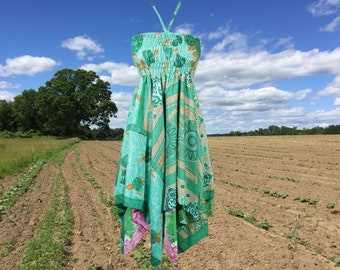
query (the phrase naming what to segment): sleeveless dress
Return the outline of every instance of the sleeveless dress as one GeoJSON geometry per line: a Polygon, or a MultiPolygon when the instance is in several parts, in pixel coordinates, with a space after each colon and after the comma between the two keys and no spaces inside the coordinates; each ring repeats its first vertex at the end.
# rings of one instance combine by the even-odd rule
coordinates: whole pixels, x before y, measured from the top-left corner
{"type": "Polygon", "coordinates": [[[164,32],[153,32],[136,35],[132,39],[132,55],[140,78],[134,94],[127,119],[117,172],[114,190],[115,204],[118,208],[121,225],[121,245],[122,253],[128,255],[146,234],[150,233],[151,248],[150,259],[152,266],[156,268],[161,264],[163,246],[174,265],[178,259],[178,255],[208,235],[208,217],[213,214],[214,180],[204,120],[192,79],[201,53],[200,40],[192,35],[169,32],[180,5],[180,1],[167,29],[155,6],[152,5],[163,27],[164,32]]]}

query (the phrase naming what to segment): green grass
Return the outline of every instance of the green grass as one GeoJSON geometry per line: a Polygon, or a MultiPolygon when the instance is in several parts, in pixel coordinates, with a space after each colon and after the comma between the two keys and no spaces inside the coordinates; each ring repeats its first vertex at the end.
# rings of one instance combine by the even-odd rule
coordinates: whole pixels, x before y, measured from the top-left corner
{"type": "Polygon", "coordinates": [[[67,187],[61,171],[60,165],[67,151],[62,151],[56,163],[57,171],[54,181],[54,187],[50,206],[38,224],[34,237],[29,242],[21,261],[17,265],[17,270],[30,270],[28,269],[42,270],[47,269],[52,270],[63,269],[67,258],[67,251],[72,239],[73,215],[69,201],[67,187]]]}
{"type": "Polygon", "coordinates": [[[37,138],[0,138],[0,179],[13,174],[22,172],[26,168],[32,165],[39,160],[48,158],[54,153],[71,145],[79,140],[75,138],[63,139],[57,139],[53,137],[39,137],[37,138]]]}
{"type": "MultiPolygon", "coordinates": [[[[31,166],[25,174],[12,186],[5,193],[1,194],[0,201],[0,217],[8,208],[12,206],[21,195],[26,192],[35,177],[39,172],[44,163],[54,158],[57,158],[58,154],[62,152],[62,150],[70,147],[76,143],[79,139],[70,139],[60,140],[48,138],[20,139],[6,139],[0,138],[0,146],[3,140],[6,140],[6,143],[10,142],[5,148],[18,151],[16,157],[13,151],[12,155],[11,157],[10,151],[4,152],[4,154],[0,155],[0,174],[5,175],[5,171],[8,173],[15,170],[14,166],[19,163],[23,166],[21,162],[17,163],[20,158],[26,156],[27,164],[31,164],[31,166]],[[31,145],[31,152],[23,150],[19,151],[22,142],[25,142],[28,146],[31,145]],[[34,153],[34,149],[40,148],[38,142],[41,142],[41,149],[37,150],[40,154],[34,153]],[[17,142],[17,146],[13,147],[13,142],[17,142]],[[31,158],[29,158],[29,153],[33,154],[31,158]],[[6,170],[1,170],[1,168],[6,168],[6,170]],[[36,160],[39,156],[40,159],[36,160]],[[12,145],[10,148],[9,145],[12,145]]],[[[20,167],[20,171],[24,169],[20,167]]]]}

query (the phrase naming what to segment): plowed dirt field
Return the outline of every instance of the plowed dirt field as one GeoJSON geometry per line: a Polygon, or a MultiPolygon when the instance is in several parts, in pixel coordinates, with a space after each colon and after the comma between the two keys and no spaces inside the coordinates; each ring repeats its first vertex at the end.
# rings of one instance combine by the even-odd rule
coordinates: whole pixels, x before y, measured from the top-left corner
{"type": "MultiPolygon", "coordinates": [[[[180,256],[178,264],[174,269],[224,269],[229,270],[260,269],[306,269],[311,270],[338,269],[331,257],[340,256],[340,135],[319,136],[245,137],[210,137],[209,142],[215,176],[215,214],[210,218],[209,236],[180,256]],[[268,229],[261,228],[261,224],[268,224],[268,229]]],[[[67,259],[65,263],[65,269],[139,269],[133,256],[122,256],[119,247],[119,223],[110,212],[107,201],[112,195],[121,142],[113,141],[82,141],[77,148],[69,151],[61,166],[62,177],[67,189],[68,197],[74,217],[73,231],[67,259]]],[[[0,218],[0,269],[15,269],[16,265],[21,259],[29,241],[34,235],[39,221],[49,207],[57,169],[53,161],[44,165],[26,192],[0,218]]],[[[12,176],[0,180],[1,196],[17,180],[19,176],[12,176]]]]}

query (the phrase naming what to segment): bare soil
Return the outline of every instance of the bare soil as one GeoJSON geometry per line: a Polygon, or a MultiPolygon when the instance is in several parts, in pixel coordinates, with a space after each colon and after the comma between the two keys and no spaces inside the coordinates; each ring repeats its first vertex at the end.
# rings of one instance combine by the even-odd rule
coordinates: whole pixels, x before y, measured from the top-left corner
{"type": "MultiPolygon", "coordinates": [[[[229,270],[246,269],[338,269],[330,258],[340,253],[340,136],[324,136],[243,137],[210,137],[209,142],[215,176],[215,213],[209,220],[209,235],[198,244],[181,255],[176,269],[225,269],[229,270]],[[266,219],[270,226],[268,231],[257,227],[243,219],[228,214],[228,208],[238,209],[248,216],[253,215],[258,221],[266,219]],[[298,238],[298,243],[289,239],[284,235],[293,231],[298,238]],[[270,196],[274,192],[289,196],[285,198],[270,196]],[[308,199],[306,203],[299,201],[296,197],[308,199]]],[[[70,150],[61,167],[63,176],[68,188],[68,194],[74,216],[73,239],[70,248],[67,269],[137,269],[133,257],[121,255],[119,247],[119,227],[101,198],[112,196],[121,142],[103,141],[85,141],[75,150],[70,150]],[[99,188],[95,188],[89,181],[88,175],[98,183],[99,188]]],[[[13,247],[6,255],[0,256],[1,269],[15,269],[16,262],[20,261],[29,239],[33,237],[37,224],[49,206],[56,169],[52,163],[44,166],[28,190],[2,217],[0,224],[0,252],[9,246],[13,247]]],[[[4,191],[13,184],[13,176],[1,180],[1,186],[4,191]]]]}

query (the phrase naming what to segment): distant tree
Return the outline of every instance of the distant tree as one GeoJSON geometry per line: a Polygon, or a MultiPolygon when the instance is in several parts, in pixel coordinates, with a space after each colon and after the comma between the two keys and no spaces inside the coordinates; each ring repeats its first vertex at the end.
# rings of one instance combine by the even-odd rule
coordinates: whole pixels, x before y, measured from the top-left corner
{"type": "Polygon", "coordinates": [[[281,129],[281,135],[296,135],[298,134],[297,127],[289,128],[291,127],[281,126],[280,131],[281,129]]]}
{"type": "Polygon", "coordinates": [[[266,135],[280,135],[281,133],[280,127],[279,127],[275,125],[270,125],[268,128],[268,134],[266,135]]]}
{"type": "Polygon", "coordinates": [[[329,127],[325,128],[325,134],[340,134],[340,125],[330,125],[329,127]]]}
{"type": "Polygon", "coordinates": [[[115,116],[118,110],[114,102],[111,101],[110,83],[102,81],[97,74],[92,71],[64,69],[57,72],[51,80],[46,82],[45,86],[39,88],[38,95],[39,120],[43,132],[51,135],[72,136],[78,136],[80,131],[85,129],[81,126],[88,127],[95,125],[103,129],[109,128],[110,117],[115,116]]]}
{"type": "Polygon", "coordinates": [[[315,127],[314,127],[308,130],[308,135],[312,135],[323,134],[324,132],[324,128],[317,126],[315,127]]]}
{"type": "Polygon", "coordinates": [[[122,139],[124,134],[124,129],[122,128],[114,128],[116,129],[111,129],[110,132],[110,138],[118,140],[122,139]]]}
{"type": "Polygon", "coordinates": [[[9,102],[5,100],[0,100],[0,131],[15,131],[15,123],[14,119],[13,106],[12,102],[9,102]]]}
{"type": "Polygon", "coordinates": [[[15,122],[16,123],[17,131],[26,132],[30,130],[34,130],[35,131],[39,130],[38,121],[37,95],[36,91],[32,89],[28,90],[25,90],[19,95],[15,97],[13,102],[15,122]]]}

